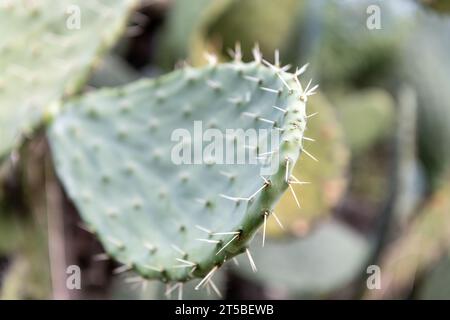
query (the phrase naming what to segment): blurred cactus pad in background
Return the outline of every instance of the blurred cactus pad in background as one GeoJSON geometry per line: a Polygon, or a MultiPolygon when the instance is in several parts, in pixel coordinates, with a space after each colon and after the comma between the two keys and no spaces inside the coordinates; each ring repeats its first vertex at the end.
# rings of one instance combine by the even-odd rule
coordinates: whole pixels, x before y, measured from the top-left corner
{"type": "Polygon", "coordinates": [[[131,0],[53,1],[0,1],[0,219],[0,299],[430,299],[449,299],[450,213],[450,95],[450,0],[131,0]]]}

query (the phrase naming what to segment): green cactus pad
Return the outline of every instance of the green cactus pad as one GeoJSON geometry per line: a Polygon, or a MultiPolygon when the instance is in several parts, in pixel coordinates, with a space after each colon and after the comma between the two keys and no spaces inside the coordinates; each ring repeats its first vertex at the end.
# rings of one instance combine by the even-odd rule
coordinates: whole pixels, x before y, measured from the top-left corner
{"type": "MultiPolygon", "coordinates": [[[[285,72],[278,66],[263,66],[260,54],[255,52],[256,61],[251,63],[236,62],[225,64],[214,64],[198,69],[188,67],[153,80],[143,80],[118,89],[105,89],[68,103],[49,129],[49,137],[58,174],[87,224],[98,235],[108,254],[146,278],[156,278],[165,281],[183,281],[207,275],[202,285],[223,262],[244,251],[255,232],[271,214],[271,210],[286,189],[297,181],[290,174],[302,149],[303,134],[307,118],[305,103],[316,88],[302,88],[295,75],[285,72]],[[223,134],[228,129],[256,129],[268,134],[281,133],[275,141],[260,134],[258,143],[245,145],[227,134],[223,144],[244,147],[248,152],[249,160],[257,156],[277,164],[273,174],[262,176],[262,164],[221,164],[217,157],[206,157],[198,164],[174,164],[173,149],[181,146],[197,148],[202,139],[197,137],[194,128],[196,121],[201,121],[204,130],[213,129],[223,134]],[[178,128],[193,135],[192,140],[172,141],[171,137],[178,128]]],[[[211,140],[200,145],[200,152],[206,153],[211,140]]]]}
{"type": "Polygon", "coordinates": [[[78,90],[86,77],[90,67],[98,55],[112,44],[124,26],[126,19],[135,0],[117,1],[113,0],[95,1],[68,0],[62,1],[21,1],[1,1],[0,6],[0,67],[2,76],[0,82],[0,159],[10,151],[41,122],[49,107],[60,100],[63,96],[72,94],[78,90]]]}

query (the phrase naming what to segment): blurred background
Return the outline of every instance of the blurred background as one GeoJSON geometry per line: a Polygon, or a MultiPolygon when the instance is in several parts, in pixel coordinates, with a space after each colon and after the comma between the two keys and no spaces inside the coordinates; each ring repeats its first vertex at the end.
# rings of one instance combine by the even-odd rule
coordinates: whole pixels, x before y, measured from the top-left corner
{"type": "MultiPolygon", "coordinates": [[[[283,198],[274,210],[284,225],[284,230],[275,223],[269,225],[266,246],[262,249],[259,235],[254,238],[252,252],[259,271],[253,274],[247,260],[239,259],[239,266],[229,262],[215,278],[223,297],[213,292],[195,291],[190,283],[184,291],[184,299],[450,299],[450,0],[276,0],[146,0],[133,15],[126,33],[117,46],[94,69],[86,91],[100,87],[121,85],[143,77],[156,77],[188,63],[197,67],[205,63],[204,52],[215,54],[223,61],[230,60],[229,52],[240,42],[245,62],[252,59],[251,50],[257,42],[266,59],[273,62],[275,50],[279,49],[283,64],[298,66],[310,63],[305,78],[320,84],[320,93],[310,99],[309,110],[318,114],[309,120],[308,135],[317,141],[308,143],[307,148],[320,160],[319,164],[303,156],[295,169],[295,175],[312,184],[298,186],[303,206],[300,211],[289,196],[283,198]]],[[[46,149],[45,137],[38,136],[0,167],[0,299],[165,299],[165,284],[150,282],[142,286],[129,281],[130,274],[114,275],[115,264],[111,261],[100,261],[102,249],[96,238],[84,230],[78,214],[55,177],[46,149]],[[79,265],[82,272],[82,290],[67,290],[67,265],[79,265]]]]}

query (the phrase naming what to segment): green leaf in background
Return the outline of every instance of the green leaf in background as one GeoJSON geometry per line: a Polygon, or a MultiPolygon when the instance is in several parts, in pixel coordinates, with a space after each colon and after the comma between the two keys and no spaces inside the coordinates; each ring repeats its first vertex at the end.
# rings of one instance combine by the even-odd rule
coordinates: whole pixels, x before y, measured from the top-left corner
{"type": "Polygon", "coordinates": [[[84,1],[78,0],[52,1],[48,0],[38,1],[2,1],[0,7],[0,70],[2,70],[0,81],[0,158],[4,157],[41,123],[45,114],[65,96],[73,94],[79,90],[86,79],[90,68],[101,53],[111,47],[124,29],[127,17],[136,2],[135,0],[106,0],[84,1]]]}
{"type": "Polygon", "coordinates": [[[259,271],[255,273],[247,266],[248,262],[240,257],[240,266],[233,268],[241,275],[264,285],[266,288],[286,293],[286,297],[294,297],[299,298],[324,296],[344,286],[354,279],[359,273],[363,271],[370,252],[368,242],[361,236],[345,225],[331,220],[321,224],[306,237],[282,241],[269,241],[263,248],[256,240],[252,245],[252,251],[254,260],[259,271]]]}
{"type": "Polygon", "coordinates": [[[353,154],[358,155],[368,151],[368,149],[378,142],[392,134],[393,130],[395,116],[394,112],[395,110],[393,98],[385,91],[381,89],[365,89],[348,93],[332,95],[332,100],[335,104],[345,132],[345,135],[353,154]]]}

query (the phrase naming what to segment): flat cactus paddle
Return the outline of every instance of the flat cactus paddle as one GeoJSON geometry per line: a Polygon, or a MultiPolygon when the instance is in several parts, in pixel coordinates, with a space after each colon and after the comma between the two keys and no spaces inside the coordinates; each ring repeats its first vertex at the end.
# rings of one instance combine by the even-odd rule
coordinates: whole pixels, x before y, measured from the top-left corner
{"type": "Polygon", "coordinates": [[[127,18],[137,1],[133,0],[91,0],[87,1],[77,0],[52,1],[48,0],[35,1],[15,0],[0,1],[0,160],[21,143],[24,137],[30,135],[34,129],[40,125],[47,112],[64,97],[74,94],[82,87],[92,66],[100,55],[112,46],[125,28],[127,18]]]}
{"type": "Polygon", "coordinates": [[[107,253],[125,265],[119,271],[134,270],[144,278],[180,282],[203,276],[197,288],[207,284],[214,272],[227,260],[246,251],[252,261],[247,245],[259,227],[267,221],[276,202],[290,185],[299,182],[290,174],[302,149],[302,142],[308,116],[305,107],[307,99],[317,88],[302,87],[298,78],[304,67],[294,74],[288,73],[277,63],[272,65],[263,60],[255,49],[255,62],[241,63],[239,51],[233,63],[216,64],[213,58],[209,66],[196,69],[187,67],[156,79],[138,81],[121,88],[104,89],[67,103],[51,125],[48,134],[58,175],[89,228],[99,237],[107,253]],[[220,159],[218,150],[208,153],[212,142],[222,135],[224,146],[242,147],[248,157],[246,163],[235,164],[236,158],[220,159]],[[228,130],[258,131],[257,142],[245,142],[228,130]],[[193,157],[203,139],[202,159],[193,157]],[[190,137],[181,141],[173,138],[181,133],[190,133],[190,137]],[[200,124],[203,130],[200,137],[195,131],[200,124]],[[268,165],[276,164],[275,170],[267,171],[268,165]],[[178,156],[193,162],[180,163],[178,156]]]}

